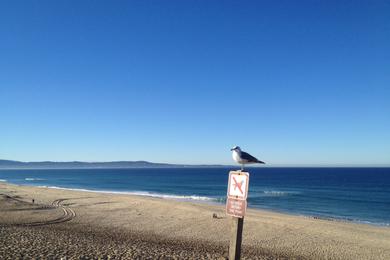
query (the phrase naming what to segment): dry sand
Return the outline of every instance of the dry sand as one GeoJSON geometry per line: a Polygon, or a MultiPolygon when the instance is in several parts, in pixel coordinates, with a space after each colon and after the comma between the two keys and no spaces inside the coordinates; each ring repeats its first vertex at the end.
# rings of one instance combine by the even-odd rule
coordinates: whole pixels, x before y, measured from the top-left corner
{"type": "MultiPolygon", "coordinates": [[[[49,259],[100,259],[223,259],[227,256],[231,218],[225,215],[223,206],[218,206],[145,197],[64,190],[22,186],[0,183],[0,259],[34,258],[49,259]],[[212,218],[214,212],[220,218],[212,218]],[[36,201],[32,205],[32,197],[36,201]]],[[[248,210],[245,220],[242,251],[244,259],[390,259],[390,228],[309,218],[301,216],[295,216],[259,210],[248,210]]]]}

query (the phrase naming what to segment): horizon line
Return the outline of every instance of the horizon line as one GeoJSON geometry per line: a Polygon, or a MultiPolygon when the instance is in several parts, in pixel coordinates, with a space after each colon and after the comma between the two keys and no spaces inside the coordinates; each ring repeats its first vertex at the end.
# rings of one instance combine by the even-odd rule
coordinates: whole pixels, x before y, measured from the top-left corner
{"type": "MultiPolygon", "coordinates": [[[[176,166],[207,166],[230,167],[235,167],[240,165],[232,164],[210,163],[178,163],[158,162],[154,162],[146,160],[122,160],[100,161],[83,161],[79,160],[61,161],[41,160],[43,161],[23,161],[8,159],[0,159],[0,161],[6,161],[24,163],[84,163],[88,164],[99,163],[110,163],[127,162],[132,163],[143,162],[153,164],[160,164],[176,166]]],[[[261,166],[255,165],[249,165],[245,167],[250,168],[264,168],[262,167],[271,168],[282,168],[286,167],[299,168],[308,168],[312,167],[325,168],[329,168],[333,167],[338,168],[348,167],[355,168],[367,168],[371,167],[373,168],[377,168],[381,167],[386,168],[390,167],[390,163],[376,164],[344,164],[340,163],[330,164],[282,164],[278,163],[274,164],[270,163],[265,163],[267,164],[261,166]]],[[[87,166],[82,168],[88,168],[87,166]]],[[[128,168],[127,166],[123,168],[128,168]]],[[[75,167],[71,167],[74,169],[75,167]]],[[[2,168],[5,169],[6,167],[2,168]]]]}

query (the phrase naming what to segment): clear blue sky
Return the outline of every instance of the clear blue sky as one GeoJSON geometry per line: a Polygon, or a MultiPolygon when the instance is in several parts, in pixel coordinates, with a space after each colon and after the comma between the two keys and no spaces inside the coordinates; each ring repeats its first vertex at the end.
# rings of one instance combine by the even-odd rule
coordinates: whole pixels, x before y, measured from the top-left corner
{"type": "Polygon", "coordinates": [[[87,161],[140,160],[175,163],[231,163],[230,146],[238,145],[271,165],[390,165],[390,1],[137,1],[1,1],[0,6],[0,158],[30,161],[45,160],[83,160],[87,161]]]}

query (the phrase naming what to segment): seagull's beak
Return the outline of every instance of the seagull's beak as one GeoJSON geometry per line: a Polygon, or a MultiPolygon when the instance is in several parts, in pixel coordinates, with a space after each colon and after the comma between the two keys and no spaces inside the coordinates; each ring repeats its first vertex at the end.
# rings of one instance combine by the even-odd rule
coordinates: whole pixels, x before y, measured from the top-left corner
{"type": "Polygon", "coordinates": [[[233,151],[235,149],[231,148],[230,151],[233,151]]]}

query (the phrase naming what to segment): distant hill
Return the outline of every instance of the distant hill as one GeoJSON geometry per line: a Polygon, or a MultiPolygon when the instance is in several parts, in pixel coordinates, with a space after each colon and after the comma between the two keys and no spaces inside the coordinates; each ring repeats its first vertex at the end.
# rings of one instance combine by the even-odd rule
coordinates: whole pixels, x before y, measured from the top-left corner
{"type": "Polygon", "coordinates": [[[222,165],[190,165],[174,164],[160,163],[156,163],[145,161],[123,161],[101,162],[83,162],[79,161],[61,162],[46,161],[38,162],[25,162],[9,160],[0,160],[0,169],[31,169],[35,168],[44,169],[56,169],[63,168],[61,169],[70,168],[173,168],[196,167],[226,167],[222,165]]]}

